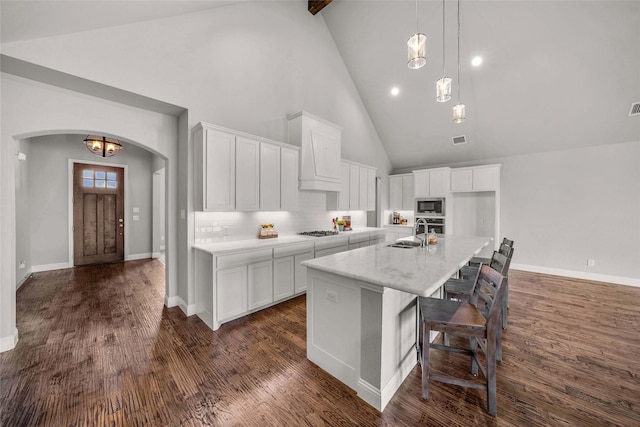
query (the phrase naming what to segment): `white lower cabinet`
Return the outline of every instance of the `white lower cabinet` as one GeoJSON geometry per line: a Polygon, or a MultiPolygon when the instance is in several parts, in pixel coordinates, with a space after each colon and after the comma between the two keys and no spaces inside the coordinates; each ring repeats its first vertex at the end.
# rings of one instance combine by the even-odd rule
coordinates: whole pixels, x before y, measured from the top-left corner
{"type": "Polygon", "coordinates": [[[274,271],[273,292],[275,301],[285,298],[294,294],[294,256],[286,256],[286,257],[274,259],[273,263],[274,267],[274,271]]]}
{"type": "Polygon", "coordinates": [[[247,311],[247,267],[244,266],[217,271],[216,276],[217,291],[215,295],[216,301],[216,319],[218,323],[235,317],[247,311]]]}
{"type": "Polygon", "coordinates": [[[271,260],[251,264],[247,266],[248,272],[248,281],[247,285],[248,289],[248,309],[251,310],[268,305],[269,304],[274,301],[273,278],[273,264],[271,260]]]}
{"type": "Polygon", "coordinates": [[[300,254],[294,256],[295,262],[294,279],[294,290],[295,294],[297,294],[306,291],[307,287],[307,267],[300,264],[304,261],[309,260],[314,258],[313,250],[304,253],[300,254]]]}

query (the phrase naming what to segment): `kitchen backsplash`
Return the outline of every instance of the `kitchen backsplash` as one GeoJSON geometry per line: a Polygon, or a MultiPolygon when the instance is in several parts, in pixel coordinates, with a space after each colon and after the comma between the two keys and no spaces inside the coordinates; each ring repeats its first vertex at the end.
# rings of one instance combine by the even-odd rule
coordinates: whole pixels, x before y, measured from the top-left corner
{"type": "Polygon", "coordinates": [[[340,217],[344,215],[351,215],[352,227],[367,227],[367,216],[365,211],[326,211],[326,196],[324,192],[300,191],[298,203],[299,209],[294,211],[222,212],[195,212],[195,244],[202,244],[233,240],[237,240],[257,237],[261,223],[272,223],[280,236],[295,234],[302,231],[323,230],[332,230],[331,218],[340,217]]]}

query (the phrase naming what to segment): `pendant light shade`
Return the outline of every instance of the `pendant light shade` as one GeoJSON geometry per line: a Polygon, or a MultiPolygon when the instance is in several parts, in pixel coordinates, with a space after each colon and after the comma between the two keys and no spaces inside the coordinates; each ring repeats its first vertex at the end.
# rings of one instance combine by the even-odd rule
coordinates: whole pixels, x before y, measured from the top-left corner
{"type": "Polygon", "coordinates": [[[411,69],[418,69],[422,67],[426,64],[426,35],[418,31],[418,1],[416,0],[416,32],[407,40],[408,54],[408,67],[411,69]]]}
{"type": "Polygon", "coordinates": [[[436,89],[437,95],[436,100],[439,102],[445,102],[451,99],[451,85],[452,79],[448,77],[443,77],[436,82],[436,89]]]}
{"type": "Polygon", "coordinates": [[[436,82],[436,100],[439,102],[445,102],[451,99],[451,78],[446,77],[445,70],[445,1],[443,0],[443,11],[442,15],[443,19],[443,45],[442,49],[443,55],[443,71],[442,75],[443,77],[436,82]]]}
{"type": "Polygon", "coordinates": [[[101,157],[110,157],[114,156],[123,148],[119,141],[117,140],[104,137],[100,137],[88,135],[84,140],[84,142],[88,150],[94,154],[101,157]]]}
{"type": "Polygon", "coordinates": [[[411,69],[418,69],[422,67],[426,64],[426,35],[421,33],[417,33],[412,35],[407,42],[408,50],[408,67],[411,69]]]}
{"type": "Polygon", "coordinates": [[[466,116],[465,108],[465,104],[457,103],[453,108],[453,122],[456,123],[461,123],[465,120],[466,116]]]}

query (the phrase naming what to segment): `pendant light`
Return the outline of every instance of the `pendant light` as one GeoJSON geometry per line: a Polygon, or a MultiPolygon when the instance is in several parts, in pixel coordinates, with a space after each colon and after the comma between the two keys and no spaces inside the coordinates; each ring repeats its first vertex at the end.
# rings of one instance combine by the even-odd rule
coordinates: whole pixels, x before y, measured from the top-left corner
{"type": "Polygon", "coordinates": [[[408,52],[408,67],[411,69],[418,69],[422,67],[426,64],[426,35],[418,32],[418,0],[416,0],[416,33],[409,38],[407,42],[408,52]]]}
{"type": "Polygon", "coordinates": [[[465,109],[465,104],[460,103],[460,88],[461,84],[460,77],[460,0],[458,0],[457,5],[457,21],[458,25],[457,36],[458,42],[457,46],[458,74],[458,102],[453,108],[453,123],[461,123],[466,118],[465,109]]]}
{"type": "Polygon", "coordinates": [[[119,141],[117,140],[104,137],[100,137],[88,135],[84,140],[84,142],[88,150],[94,154],[101,157],[110,157],[114,156],[123,148],[119,141]]]}
{"type": "Polygon", "coordinates": [[[443,0],[443,14],[442,12],[443,20],[443,71],[442,75],[443,77],[436,82],[436,100],[439,102],[445,102],[451,99],[451,78],[446,77],[445,70],[445,0],[443,0]]]}

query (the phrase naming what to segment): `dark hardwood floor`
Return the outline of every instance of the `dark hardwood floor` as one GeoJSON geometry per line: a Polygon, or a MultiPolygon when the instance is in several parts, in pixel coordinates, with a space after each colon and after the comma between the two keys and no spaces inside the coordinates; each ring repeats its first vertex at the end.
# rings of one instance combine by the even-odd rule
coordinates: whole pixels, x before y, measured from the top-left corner
{"type": "MultiPolygon", "coordinates": [[[[266,426],[418,426],[494,425],[499,426],[639,426],[640,418],[640,289],[515,271],[511,270],[509,326],[503,338],[504,359],[498,366],[498,417],[487,415],[485,396],[481,391],[432,382],[428,402],[421,399],[419,366],[414,369],[383,413],[376,411],[346,387],[306,359],[305,296],[229,323],[213,333],[195,316],[188,318],[177,308],[163,307],[164,267],[154,259],[34,274],[17,292],[17,322],[21,340],[14,350],[0,354],[0,426],[188,426],[213,425],[266,426]]],[[[431,368],[447,372],[467,370],[468,361],[456,355],[432,351],[431,368]]]]}

